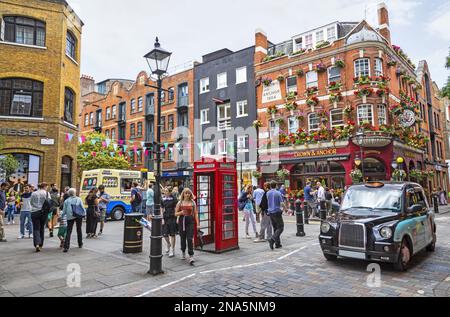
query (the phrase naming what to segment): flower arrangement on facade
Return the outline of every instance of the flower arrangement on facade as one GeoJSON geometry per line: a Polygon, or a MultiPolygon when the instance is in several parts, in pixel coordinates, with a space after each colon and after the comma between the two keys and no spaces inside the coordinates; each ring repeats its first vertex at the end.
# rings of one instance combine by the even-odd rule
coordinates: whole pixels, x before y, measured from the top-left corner
{"type": "Polygon", "coordinates": [[[290,171],[286,169],[282,169],[278,171],[277,172],[277,176],[282,179],[284,179],[290,176],[290,171]]]}
{"type": "Polygon", "coordinates": [[[353,169],[350,173],[350,177],[352,178],[353,184],[358,184],[362,182],[363,175],[361,170],[357,169],[353,169]]]}
{"type": "Polygon", "coordinates": [[[303,77],[305,73],[302,69],[300,69],[296,71],[296,75],[299,77],[303,77]]]}
{"type": "Polygon", "coordinates": [[[354,79],[355,85],[359,86],[370,85],[372,81],[372,78],[368,76],[361,76],[359,77],[355,77],[354,79]]]}
{"type": "Polygon", "coordinates": [[[262,177],[262,173],[258,171],[253,171],[252,174],[253,177],[257,179],[260,179],[262,177]]]}
{"type": "Polygon", "coordinates": [[[335,66],[341,68],[345,68],[345,62],[343,60],[339,59],[335,61],[335,66]]]}
{"type": "Polygon", "coordinates": [[[398,46],[394,45],[392,45],[393,50],[395,51],[397,55],[401,57],[409,63],[411,67],[415,69],[416,67],[416,66],[411,60],[407,54],[398,46]]]}
{"type": "Polygon", "coordinates": [[[271,79],[267,77],[263,78],[262,77],[261,82],[262,82],[264,86],[270,86],[272,83],[273,82],[272,79],[271,79]]]}
{"type": "Polygon", "coordinates": [[[289,92],[286,97],[286,100],[289,101],[296,100],[298,95],[298,93],[296,92],[289,92]]]}
{"type": "Polygon", "coordinates": [[[267,113],[270,115],[275,115],[278,111],[277,107],[274,105],[270,106],[267,109],[267,113]]]}
{"type": "Polygon", "coordinates": [[[347,105],[344,109],[344,113],[348,116],[352,114],[353,114],[353,113],[355,109],[352,105],[348,104],[350,105],[347,105]]]}
{"type": "Polygon", "coordinates": [[[394,104],[390,106],[390,110],[393,115],[397,116],[404,112],[405,110],[409,110],[413,111],[416,115],[416,117],[418,117],[420,113],[420,108],[416,100],[415,99],[410,97],[403,92],[400,92],[400,103],[394,104]]]}
{"type": "Polygon", "coordinates": [[[366,132],[370,132],[379,131],[379,128],[378,128],[374,126],[368,121],[363,121],[365,122],[361,122],[359,126],[366,132]]]}
{"type": "Polygon", "coordinates": [[[306,89],[305,95],[308,97],[315,95],[319,90],[318,87],[314,86],[316,87],[311,87],[306,89]]]}
{"type": "Polygon", "coordinates": [[[380,97],[386,96],[388,95],[390,91],[389,88],[378,88],[377,92],[375,93],[380,97]]]}
{"type": "Polygon", "coordinates": [[[324,41],[316,45],[316,49],[319,49],[330,45],[330,42],[328,41],[324,41]]]}
{"type": "Polygon", "coordinates": [[[263,124],[260,120],[255,120],[252,125],[253,125],[253,126],[256,130],[256,128],[260,128],[264,125],[263,124]]]}
{"type": "Polygon", "coordinates": [[[277,118],[275,122],[280,126],[282,126],[286,123],[285,122],[284,118],[278,118],[278,120],[277,118]]]}
{"type": "Polygon", "coordinates": [[[342,101],[342,93],[340,92],[336,92],[338,93],[331,93],[329,99],[330,102],[333,103],[339,102],[342,101]]]}
{"type": "Polygon", "coordinates": [[[297,51],[292,53],[291,56],[295,56],[303,54],[307,52],[307,49],[301,49],[297,51]]]}
{"type": "Polygon", "coordinates": [[[395,69],[395,74],[399,77],[405,75],[406,71],[405,73],[405,70],[400,67],[397,67],[396,71],[395,69]]]}
{"type": "Polygon", "coordinates": [[[316,71],[320,73],[320,72],[324,72],[327,71],[327,68],[325,64],[323,63],[318,63],[316,66],[316,71]]]}
{"type": "Polygon", "coordinates": [[[414,91],[417,92],[422,90],[423,88],[421,84],[420,83],[416,83],[413,88],[414,91]]]}
{"type": "Polygon", "coordinates": [[[387,66],[389,67],[393,67],[397,65],[397,61],[393,60],[391,60],[387,62],[387,66]]]}
{"type": "Polygon", "coordinates": [[[291,111],[293,111],[297,109],[297,103],[293,102],[289,102],[291,103],[287,103],[285,106],[286,110],[291,111]]]}
{"type": "Polygon", "coordinates": [[[267,62],[277,58],[285,56],[285,53],[283,52],[277,52],[276,54],[272,55],[270,55],[266,56],[263,60],[263,62],[267,62]]]}
{"type": "Polygon", "coordinates": [[[402,182],[406,179],[407,175],[407,173],[402,169],[396,169],[392,174],[392,180],[398,182],[402,182]]]}
{"type": "Polygon", "coordinates": [[[277,79],[279,82],[283,82],[285,79],[286,78],[282,75],[279,75],[277,78],[277,79]]]}
{"type": "Polygon", "coordinates": [[[305,121],[305,114],[301,113],[302,114],[297,115],[297,117],[296,117],[299,122],[302,123],[305,121]]]}
{"type": "Polygon", "coordinates": [[[306,100],[306,104],[311,107],[313,107],[319,104],[319,99],[315,96],[313,96],[311,97],[306,100]]]}
{"type": "Polygon", "coordinates": [[[342,83],[338,82],[330,82],[329,86],[327,87],[329,91],[333,91],[340,90],[342,87],[342,83]]]}
{"type": "Polygon", "coordinates": [[[365,96],[366,97],[368,97],[372,95],[374,91],[372,88],[361,88],[357,90],[354,93],[355,96],[359,96],[361,98],[365,96]]]}

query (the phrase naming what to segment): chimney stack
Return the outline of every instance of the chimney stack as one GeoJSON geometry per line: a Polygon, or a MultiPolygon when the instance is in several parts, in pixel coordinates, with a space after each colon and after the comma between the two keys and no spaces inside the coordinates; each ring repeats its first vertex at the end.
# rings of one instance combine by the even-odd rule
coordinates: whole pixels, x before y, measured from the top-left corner
{"type": "Polygon", "coordinates": [[[255,32],[255,52],[254,63],[256,64],[261,63],[263,59],[267,56],[268,42],[266,33],[262,30],[258,28],[255,32]]]}
{"type": "Polygon", "coordinates": [[[386,4],[383,2],[378,5],[378,13],[379,31],[382,36],[389,42],[389,45],[391,42],[391,36],[390,32],[389,13],[386,4]]]}

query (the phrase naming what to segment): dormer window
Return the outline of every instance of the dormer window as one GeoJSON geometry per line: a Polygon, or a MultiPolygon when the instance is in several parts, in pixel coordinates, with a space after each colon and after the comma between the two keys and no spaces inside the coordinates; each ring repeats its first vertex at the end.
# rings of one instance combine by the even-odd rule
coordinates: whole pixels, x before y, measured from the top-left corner
{"type": "Polygon", "coordinates": [[[300,51],[303,47],[302,38],[301,36],[300,38],[298,38],[294,40],[295,44],[295,47],[294,52],[300,51]]]}
{"type": "Polygon", "coordinates": [[[337,39],[336,34],[336,30],[335,26],[331,26],[333,27],[328,27],[327,30],[327,40],[328,42],[332,42],[336,40],[337,39]]]}
{"type": "Polygon", "coordinates": [[[305,36],[305,48],[308,49],[312,49],[313,45],[313,35],[311,34],[305,36]]]}
{"type": "Polygon", "coordinates": [[[316,44],[320,44],[320,43],[324,42],[324,32],[325,31],[321,30],[317,32],[316,33],[316,44]]]}

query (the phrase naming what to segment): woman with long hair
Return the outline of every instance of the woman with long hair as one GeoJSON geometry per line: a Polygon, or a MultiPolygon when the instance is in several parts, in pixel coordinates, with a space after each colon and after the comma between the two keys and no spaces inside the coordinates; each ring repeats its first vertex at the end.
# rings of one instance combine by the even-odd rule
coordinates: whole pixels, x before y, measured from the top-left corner
{"type": "Polygon", "coordinates": [[[99,211],[98,207],[99,201],[97,195],[98,189],[94,187],[89,192],[85,200],[85,202],[88,207],[86,211],[86,229],[87,239],[93,238],[97,238],[96,234],[97,224],[99,217],[99,211]]]}
{"type": "Polygon", "coordinates": [[[186,258],[186,244],[188,249],[189,259],[188,261],[190,265],[193,265],[195,261],[194,258],[194,237],[195,229],[200,227],[199,221],[198,212],[192,191],[188,188],[185,188],[180,196],[180,200],[176,207],[175,216],[179,217],[178,226],[179,224],[179,232],[181,240],[181,244],[182,258],[184,261],[186,258]]]}
{"type": "Polygon", "coordinates": [[[253,201],[253,187],[252,185],[248,185],[245,190],[241,195],[239,199],[239,201],[240,209],[244,211],[244,216],[246,224],[246,238],[249,239],[252,237],[249,234],[249,226],[250,222],[251,222],[253,229],[254,234],[256,239],[258,239],[259,235],[256,228],[256,222],[255,211],[253,201]]]}

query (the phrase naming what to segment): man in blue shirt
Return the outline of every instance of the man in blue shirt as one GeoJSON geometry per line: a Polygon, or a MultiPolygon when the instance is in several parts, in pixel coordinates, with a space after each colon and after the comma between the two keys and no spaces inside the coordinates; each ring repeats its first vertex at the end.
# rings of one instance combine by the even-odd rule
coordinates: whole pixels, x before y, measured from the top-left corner
{"type": "Polygon", "coordinates": [[[265,192],[262,188],[258,187],[254,187],[254,196],[256,207],[256,219],[257,223],[260,223],[261,210],[260,205],[265,192]]]}
{"type": "Polygon", "coordinates": [[[269,240],[270,249],[274,250],[274,244],[277,249],[282,248],[281,241],[280,237],[284,230],[284,222],[282,217],[282,213],[284,201],[282,194],[276,190],[277,185],[275,181],[270,184],[271,190],[267,193],[268,207],[268,213],[271,219],[272,224],[274,231],[273,237],[269,240]]]}
{"type": "Polygon", "coordinates": [[[315,207],[314,205],[314,201],[313,190],[311,186],[311,183],[312,182],[308,181],[305,188],[304,189],[304,195],[306,208],[307,210],[306,211],[308,216],[307,219],[312,214],[315,207]]]}

